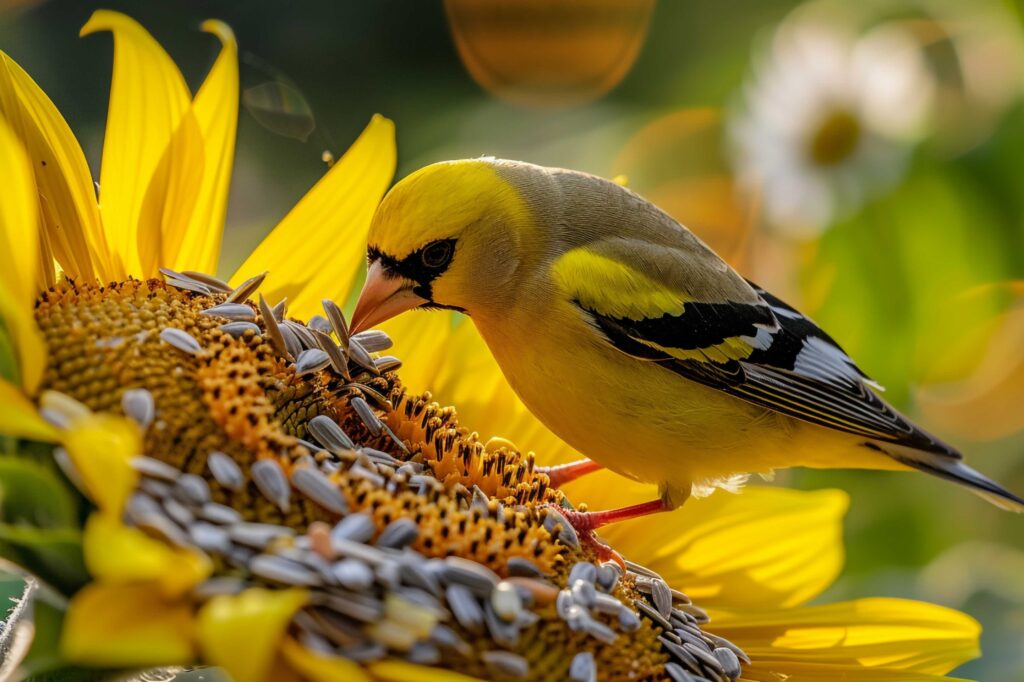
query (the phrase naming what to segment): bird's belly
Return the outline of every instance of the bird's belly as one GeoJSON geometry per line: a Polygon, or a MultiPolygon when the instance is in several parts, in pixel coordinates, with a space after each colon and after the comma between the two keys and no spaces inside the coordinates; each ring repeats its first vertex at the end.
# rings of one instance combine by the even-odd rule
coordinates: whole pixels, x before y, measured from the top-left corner
{"type": "Polygon", "coordinates": [[[591,342],[583,335],[551,341],[531,339],[504,353],[504,342],[490,345],[510,384],[526,405],[546,426],[582,454],[619,473],[641,481],[688,490],[691,482],[751,471],[766,471],[786,464],[787,434],[795,428],[796,422],[681,377],[653,363],[636,360],[600,342],[591,342]]]}

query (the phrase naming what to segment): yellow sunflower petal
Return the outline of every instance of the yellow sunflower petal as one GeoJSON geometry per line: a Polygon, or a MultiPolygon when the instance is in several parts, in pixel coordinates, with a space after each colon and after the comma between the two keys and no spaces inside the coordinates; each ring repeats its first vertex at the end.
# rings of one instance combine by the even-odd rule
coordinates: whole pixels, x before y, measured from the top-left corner
{"type": "Polygon", "coordinates": [[[160,587],[162,594],[168,598],[180,597],[197,584],[209,576],[212,571],[212,565],[208,557],[198,552],[176,547],[150,537],[138,529],[125,526],[118,517],[111,514],[95,513],[87,520],[83,540],[83,551],[86,565],[91,575],[100,580],[108,582],[152,582],[160,587]]]}
{"type": "Polygon", "coordinates": [[[175,132],[190,104],[189,90],[178,68],[162,48],[142,26],[128,16],[107,9],[95,12],[79,33],[83,36],[100,31],[111,31],[114,37],[115,55],[100,179],[100,206],[108,241],[128,274],[142,274],[138,250],[138,232],[146,193],[175,132]]]}
{"type": "Polygon", "coordinates": [[[770,662],[764,663],[755,661],[752,665],[744,667],[742,680],[746,682],[829,682],[971,682],[958,678],[952,678],[940,675],[848,665],[831,665],[782,662],[770,662]]]}
{"type": "MultiPolygon", "coordinates": [[[[118,274],[112,271],[105,256],[107,249],[95,196],[94,184],[82,150],[66,122],[46,95],[24,70],[4,53],[0,51],[0,113],[23,144],[33,171],[39,198],[39,219],[42,230],[42,252],[54,256],[68,275],[75,277],[111,279],[118,274]]],[[[54,271],[48,261],[42,269],[43,283],[53,283],[54,271]]]]}
{"type": "Polygon", "coordinates": [[[979,655],[980,626],[973,618],[958,611],[927,603],[901,599],[872,598],[834,604],[760,612],[750,610],[713,612],[710,630],[734,642],[763,667],[770,669],[775,664],[809,664],[857,666],[942,675],[979,655]]]}
{"type": "Polygon", "coordinates": [[[281,646],[281,652],[285,662],[303,677],[311,682],[335,682],[342,679],[348,682],[373,682],[371,678],[360,665],[348,659],[320,654],[302,646],[290,637],[286,637],[281,646]]]}
{"type": "Polygon", "coordinates": [[[703,606],[729,608],[791,607],[806,602],[831,585],[843,564],[842,519],[849,503],[846,493],[834,489],[810,492],[763,487],[750,487],[735,495],[719,491],[707,498],[690,500],[679,510],[610,526],[601,530],[600,535],[622,553],[660,573],[669,582],[703,606]]]}
{"type": "Polygon", "coordinates": [[[234,152],[238,116],[239,86],[237,43],[231,29],[224,23],[211,20],[203,23],[202,28],[218,37],[222,44],[222,51],[196,96],[192,108],[202,138],[203,152],[203,179],[191,213],[191,217],[177,253],[167,250],[173,268],[189,269],[212,273],[216,271],[223,231],[234,152]]]}
{"type": "Polygon", "coordinates": [[[365,263],[365,239],[371,217],[394,174],[396,160],[394,123],[377,114],[349,149],[262,242],[232,277],[232,283],[237,285],[249,277],[268,270],[272,273],[262,288],[268,300],[275,302],[287,296],[290,310],[296,316],[307,317],[321,312],[321,298],[328,297],[342,302],[346,299],[359,270],[365,263]]]}
{"type": "Polygon", "coordinates": [[[80,590],[71,600],[63,626],[60,652],[68,662],[106,667],[186,664],[194,658],[192,612],[188,602],[167,603],[152,585],[92,583],[80,590]]]}
{"type": "Polygon", "coordinates": [[[59,438],[56,430],[39,416],[37,408],[25,395],[19,387],[0,379],[0,434],[18,438],[22,438],[44,442],[54,442],[59,438]]]}
{"type": "Polygon", "coordinates": [[[483,682],[477,678],[452,671],[438,668],[431,668],[397,660],[385,660],[369,664],[368,668],[373,677],[384,682],[406,682],[412,680],[419,682],[483,682]]]}
{"type": "Polygon", "coordinates": [[[62,441],[92,501],[103,511],[116,515],[120,514],[128,497],[135,485],[138,475],[129,463],[130,459],[139,453],[141,444],[137,427],[125,419],[106,414],[97,414],[77,419],[69,430],[63,434],[62,441]]]}
{"type": "Polygon", "coordinates": [[[0,337],[6,333],[14,343],[17,365],[16,374],[5,378],[19,381],[29,395],[34,393],[42,376],[45,360],[45,347],[33,316],[33,305],[41,278],[39,271],[38,216],[38,201],[33,174],[25,151],[4,119],[0,118],[0,168],[5,169],[4,199],[0,204],[0,328],[0,337]]]}
{"type": "Polygon", "coordinates": [[[306,603],[308,595],[301,589],[273,590],[253,588],[236,595],[223,595],[214,597],[201,608],[198,618],[198,635],[206,663],[223,667],[236,681],[264,680],[288,625],[296,611],[306,603]]]}

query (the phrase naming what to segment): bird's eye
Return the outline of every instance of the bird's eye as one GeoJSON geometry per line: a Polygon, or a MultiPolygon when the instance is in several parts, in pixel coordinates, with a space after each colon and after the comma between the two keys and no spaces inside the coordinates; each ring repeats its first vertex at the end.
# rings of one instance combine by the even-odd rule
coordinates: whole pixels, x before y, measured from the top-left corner
{"type": "Polygon", "coordinates": [[[430,269],[441,269],[448,265],[451,260],[454,250],[453,241],[449,240],[432,242],[424,248],[421,254],[421,260],[424,266],[430,269]]]}

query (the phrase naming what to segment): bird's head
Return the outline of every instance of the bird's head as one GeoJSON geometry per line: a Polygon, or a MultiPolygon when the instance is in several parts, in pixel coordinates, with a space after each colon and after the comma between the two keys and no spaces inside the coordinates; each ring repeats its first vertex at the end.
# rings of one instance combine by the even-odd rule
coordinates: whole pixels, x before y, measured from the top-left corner
{"type": "Polygon", "coordinates": [[[441,162],[416,171],[395,185],[384,198],[373,217],[368,236],[368,275],[353,316],[353,332],[366,329],[412,308],[451,308],[472,314],[475,308],[500,304],[521,261],[524,232],[531,229],[530,211],[515,186],[501,170],[502,162],[486,159],[441,162]]]}

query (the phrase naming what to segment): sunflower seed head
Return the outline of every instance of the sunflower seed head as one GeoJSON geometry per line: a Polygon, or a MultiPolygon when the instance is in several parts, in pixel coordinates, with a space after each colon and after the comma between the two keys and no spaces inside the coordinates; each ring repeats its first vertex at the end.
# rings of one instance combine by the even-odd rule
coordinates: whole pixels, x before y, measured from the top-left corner
{"type": "Polygon", "coordinates": [[[162,341],[170,345],[178,350],[188,354],[195,355],[202,353],[202,348],[198,341],[188,333],[180,329],[172,327],[167,327],[160,331],[159,337],[162,341]]]}

